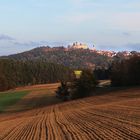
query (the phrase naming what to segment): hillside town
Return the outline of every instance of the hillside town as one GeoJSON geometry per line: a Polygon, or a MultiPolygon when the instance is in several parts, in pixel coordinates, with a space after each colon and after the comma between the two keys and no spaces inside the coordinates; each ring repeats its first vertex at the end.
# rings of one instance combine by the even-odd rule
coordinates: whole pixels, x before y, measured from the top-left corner
{"type": "Polygon", "coordinates": [[[117,55],[124,55],[122,56],[126,57],[130,56],[133,52],[128,51],[118,52],[113,51],[109,51],[105,50],[107,51],[101,50],[97,50],[95,46],[93,44],[93,47],[91,48],[88,47],[88,45],[81,43],[76,42],[71,45],[68,45],[67,49],[66,47],[67,50],[74,49],[88,49],[92,52],[94,52],[98,54],[110,57],[113,57],[117,55]]]}

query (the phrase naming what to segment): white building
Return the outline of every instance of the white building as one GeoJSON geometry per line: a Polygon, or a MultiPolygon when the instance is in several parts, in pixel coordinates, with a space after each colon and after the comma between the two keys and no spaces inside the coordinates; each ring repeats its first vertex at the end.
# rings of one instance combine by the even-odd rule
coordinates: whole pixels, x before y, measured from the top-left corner
{"type": "Polygon", "coordinates": [[[76,49],[88,49],[88,46],[85,44],[80,43],[76,42],[77,43],[73,43],[73,45],[70,45],[69,48],[76,49]]]}

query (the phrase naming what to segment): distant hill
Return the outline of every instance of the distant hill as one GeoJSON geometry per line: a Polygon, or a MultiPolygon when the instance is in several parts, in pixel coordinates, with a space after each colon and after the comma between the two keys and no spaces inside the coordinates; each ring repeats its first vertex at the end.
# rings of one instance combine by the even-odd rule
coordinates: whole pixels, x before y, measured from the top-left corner
{"type": "MultiPolygon", "coordinates": [[[[116,59],[123,59],[129,56],[129,54],[126,55],[126,52],[118,53],[106,51],[99,51],[87,49],[78,49],[66,48],[62,46],[58,47],[54,47],[52,48],[48,46],[42,46],[44,47],[40,47],[21,53],[12,55],[1,57],[4,58],[9,58],[17,60],[23,60],[21,61],[28,60],[36,60],[41,59],[46,62],[53,63],[62,64],[62,65],[77,69],[80,68],[95,68],[95,66],[100,67],[108,67],[113,60],[116,59]]],[[[137,52],[132,52],[135,53],[137,52]]]]}

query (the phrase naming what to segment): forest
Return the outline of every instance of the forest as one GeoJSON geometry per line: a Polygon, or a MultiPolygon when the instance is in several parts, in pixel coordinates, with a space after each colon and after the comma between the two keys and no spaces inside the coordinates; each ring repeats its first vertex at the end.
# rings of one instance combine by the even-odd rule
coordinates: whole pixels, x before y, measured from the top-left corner
{"type": "MultiPolygon", "coordinates": [[[[63,81],[72,81],[74,75],[73,71],[74,69],[67,67],[63,65],[52,63],[47,63],[44,59],[32,60],[27,60],[21,61],[23,60],[5,59],[0,59],[0,91],[11,89],[16,87],[29,85],[40,84],[53,83],[63,81]]],[[[140,56],[138,55],[134,55],[129,59],[117,60],[113,62],[109,68],[110,69],[105,69],[105,68],[92,70],[96,80],[101,80],[110,79],[112,84],[112,86],[127,86],[140,85],[140,56]]]]}
{"type": "Polygon", "coordinates": [[[70,77],[71,79],[72,70],[62,65],[61,65],[50,63],[43,62],[43,60],[29,61],[20,61],[8,59],[0,59],[0,91],[2,91],[14,88],[20,86],[30,85],[37,84],[54,83],[63,80],[69,81],[70,77]]]}
{"type": "Polygon", "coordinates": [[[130,59],[118,61],[113,62],[111,70],[110,78],[112,83],[112,86],[131,86],[140,85],[140,57],[139,55],[135,55],[130,58],[130,59]]]}

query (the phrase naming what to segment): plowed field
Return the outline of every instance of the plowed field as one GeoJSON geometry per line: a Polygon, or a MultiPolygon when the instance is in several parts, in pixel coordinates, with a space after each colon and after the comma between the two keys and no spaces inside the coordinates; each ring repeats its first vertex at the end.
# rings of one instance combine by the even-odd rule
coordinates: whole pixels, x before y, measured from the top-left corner
{"type": "Polygon", "coordinates": [[[132,88],[129,89],[111,92],[105,95],[95,96],[83,99],[72,101],[62,103],[46,107],[42,107],[35,109],[30,110],[17,113],[8,113],[0,115],[0,140],[60,140],[118,140],[140,140],[140,88],[132,88]]]}

